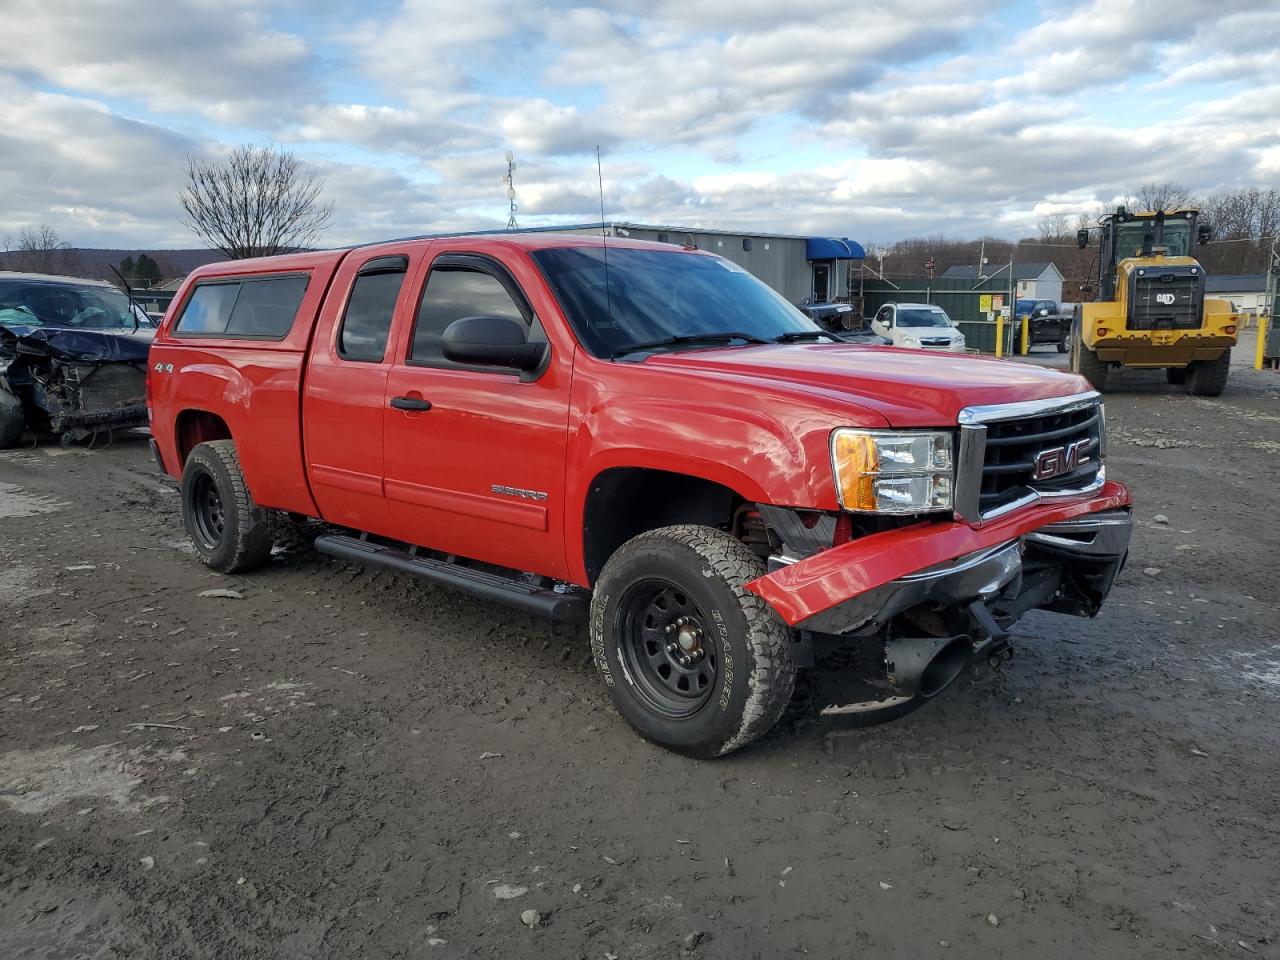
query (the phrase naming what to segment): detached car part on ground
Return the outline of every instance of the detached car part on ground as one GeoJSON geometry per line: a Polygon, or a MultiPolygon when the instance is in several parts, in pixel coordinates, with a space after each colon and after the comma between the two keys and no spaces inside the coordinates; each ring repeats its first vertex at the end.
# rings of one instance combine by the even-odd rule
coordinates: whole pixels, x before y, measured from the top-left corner
{"type": "Polygon", "coordinates": [[[183,519],[200,559],[215,570],[237,573],[268,562],[279,513],[319,518],[341,529],[318,537],[316,548],[335,557],[414,576],[560,620],[586,619],[593,655],[615,707],[643,737],[699,758],[731,753],[769,731],[791,700],[798,670],[812,667],[825,713],[908,709],[943,691],[971,662],[1002,651],[1013,623],[1032,608],[1089,618],[1099,611],[1128,553],[1131,497],[1105,473],[1105,428],[1101,398],[1078,376],[984,358],[951,356],[944,365],[915,351],[840,343],[742,269],[709,253],[610,238],[607,253],[597,238],[532,234],[428,239],[203,267],[188,278],[156,339],[148,383],[154,449],[161,468],[180,481],[183,519]]]}
{"type": "Polygon", "coordinates": [[[16,446],[27,430],[52,432],[68,442],[110,429],[146,425],[145,397],[146,363],[154,329],[144,323],[146,317],[120,292],[108,284],[39,275],[0,273],[0,448],[16,446]]]}

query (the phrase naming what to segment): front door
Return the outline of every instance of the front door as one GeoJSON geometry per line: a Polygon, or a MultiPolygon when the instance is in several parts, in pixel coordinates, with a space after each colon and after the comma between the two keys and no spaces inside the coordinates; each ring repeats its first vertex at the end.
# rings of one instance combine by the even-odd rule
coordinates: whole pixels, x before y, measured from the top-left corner
{"type": "Polygon", "coordinates": [[[405,331],[387,382],[383,430],[386,497],[399,539],[448,553],[522,570],[564,578],[564,482],[572,348],[553,343],[548,367],[534,375],[454,363],[443,357],[442,335],[451,322],[469,316],[506,316],[530,326],[530,339],[546,339],[538,314],[553,307],[538,289],[531,300],[509,271],[494,259],[471,254],[443,253],[431,262],[412,329],[405,331]]]}
{"type": "Polygon", "coordinates": [[[812,268],[813,276],[813,287],[812,296],[813,302],[828,302],[830,298],[830,263],[815,263],[812,268]]]}

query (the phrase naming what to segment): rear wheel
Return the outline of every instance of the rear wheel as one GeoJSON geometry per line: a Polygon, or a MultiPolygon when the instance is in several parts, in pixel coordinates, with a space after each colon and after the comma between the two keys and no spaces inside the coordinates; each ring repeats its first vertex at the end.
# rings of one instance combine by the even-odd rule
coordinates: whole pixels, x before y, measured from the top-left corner
{"type": "Polygon", "coordinates": [[[1194,361],[1187,368],[1185,382],[1189,393],[1199,396],[1219,396],[1223,393],[1228,377],[1231,352],[1228,348],[1218,359],[1211,361],[1194,361]]]}
{"type": "Polygon", "coordinates": [[[20,399],[0,386],[0,449],[8,449],[18,445],[26,431],[25,417],[20,399]]]}
{"type": "Polygon", "coordinates": [[[765,572],[759,559],[738,539],[708,526],[680,525],[643,533],[620,547],[606,564],[596,584],[591,609],[591,637],[594,656],[616,709],[643,737],[670,749],[696,757],[716,757],[743,747],[772,729],[790,701],[795,677],[788,632],[763,600],[744,589],[744,584],[765,572]]]}
{"type": "Polygon", "coordinates": [[[246,571],[262,565],[269,557],[272,546],[271,525],[267,511],[255,504],[249,492],[231,439],[198,444],[187,458],[181,484],[183,522],[199,557],[209,567],[224,573],[246,571]]]}
{"type": "Polygon", "coordinates": [[[1165,372],[1168,384],[1177,386],[1186,384],[1187,368],[1166,368],[1165,372]]]}
{"type": "Polygon", "coordinates": [[[1069,347],[1070,329],[1064,327],[1060,335],[1056,345],[1058,354],[1064,354],[1068,353],[1069,347]]]}

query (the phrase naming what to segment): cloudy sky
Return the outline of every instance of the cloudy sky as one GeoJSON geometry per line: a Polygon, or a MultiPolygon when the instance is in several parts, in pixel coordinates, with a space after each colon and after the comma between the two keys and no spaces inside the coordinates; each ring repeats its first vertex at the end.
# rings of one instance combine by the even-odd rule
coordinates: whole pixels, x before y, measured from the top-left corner
{"type": "Polygon", "coordinates": [[[599,220],[594,146],[603,152],[605,211],[614,220],[848,236],[871,243],[927,234],[1025,236],[1044,214],[1110,202],[1146,181],[1174,180],[1201,192],[1229,186],[1280,186],[1280,2],[1273,0],[1021,0],[1009,3],[936,0],[834,3],[823,0],[605,0],[601,2],[454,0],[0,0],[0,243],[27,225],[49,223],[76,246],[173,247],[197,245],[178,223],[176,199],[187,155],[211,156],[243,142],[284,144],[319,169],[338,210],[322,241],[328,244],[506,224],[505,150],[516,152],[521,226],[599,220]]]}

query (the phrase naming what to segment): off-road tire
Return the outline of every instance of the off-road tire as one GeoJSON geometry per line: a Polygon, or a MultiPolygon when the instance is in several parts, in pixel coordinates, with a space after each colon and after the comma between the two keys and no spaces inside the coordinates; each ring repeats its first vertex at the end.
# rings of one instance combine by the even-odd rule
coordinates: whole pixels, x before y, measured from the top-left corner
{"type": "Polygon", "coordinates": [[[1106,392],[1108,373],[1108,365],[1099,359],[1096,354],[1083,344],[1082,315],[1077,307],[1071,330],[1070,357],[1070,368],[1073,372],[1083,375],[1100,394],[1106,392]]]}
{"type": "Polygon", "coordinates": [[[1229,348],[1218,359],[1211,361],[1194,361],[1187,367],[1185,381],[1188,393],[1198,396],[1218,397],[1223,393],[1228,379],[1231,352],[1229,348]]]}
{"type": "Polygon", "coordinates": [[[9,449],[18,445],[26,431],[25,417],[21,400],[4,388],[0,386],[0,449],[9,449]]]}
{"type": "Polygon", "coordinates": [[[184,526],[201,561],[213,569],[225,573],[243,572],[263,565],[269,558],[273,544],[271,521],[268,512],[253,501],[240,466],[233,440],[219,440],[199,444],[190,453],[185,464],[181,484],[182,515],[184,526]],[[198,517],[201,507],[197,500],[208,494],[210,483],[220,502],[221,512],[220,535],[214,535],[198,517]]]}
{"type": "Polygon", "coordinates": [[[1186,384],[1187,374],[1187,368],[1178,367],[1180,368],[1166,368],[1165,371],[1167,381],[1170,385],[1177,386],[1181,386],[1186,384]]]}
{"type": "Polygon", "coordinates": [[[693,757],[710,758],[729,754],[764,735],[776,724],[790,701],[796,680],[789,632],[764,601],[744,588],[744,584],[764,573],[763,563],[741,541],[722,531],[699,525],[676,525],[646,532],[625,543],[607,561],[595,585],[591,608],[590,633],[594,658],[616,710],[644,737],[661,746],[693,757]],[[645,694],[641,668],[623,650],[632,640],[627,625],[641,626],[628,612],[636,601],[629,599],[655,582],[669,583],[684,592],[712,629],[706,655],[716,654],[718,668],[706,699],[689,714],[673,718],[657,709],[645,694]]]}

